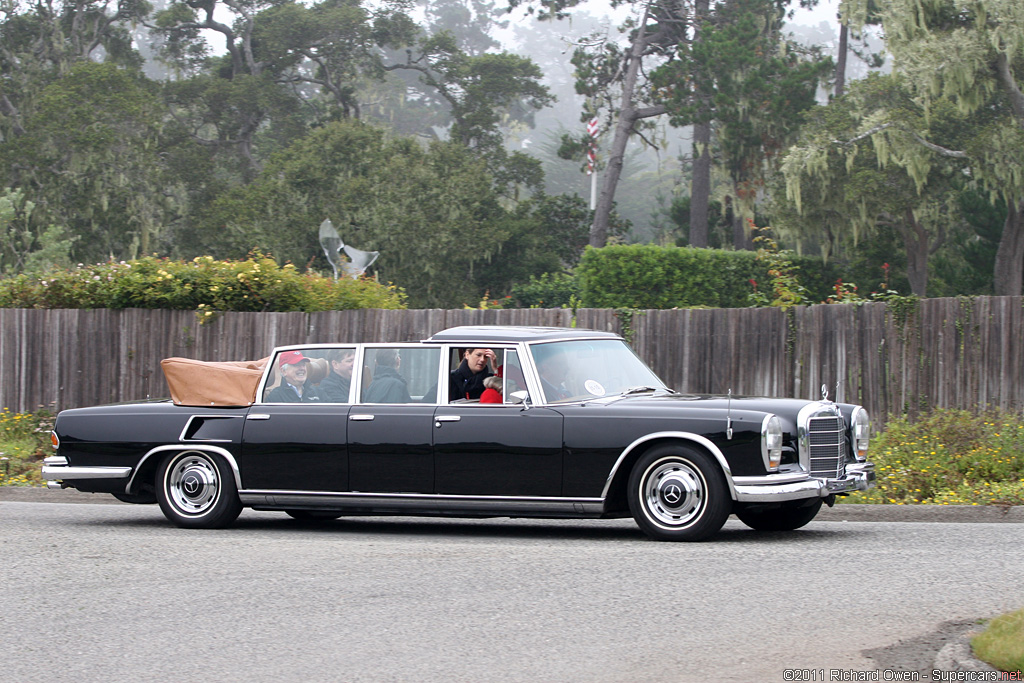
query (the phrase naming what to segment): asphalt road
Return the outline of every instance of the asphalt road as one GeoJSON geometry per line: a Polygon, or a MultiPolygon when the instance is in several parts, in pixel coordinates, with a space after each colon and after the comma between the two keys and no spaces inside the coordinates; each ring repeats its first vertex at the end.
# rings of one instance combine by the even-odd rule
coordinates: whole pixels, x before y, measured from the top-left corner
{"type": "Polygon", "coordinates": [[[887,681],[897,669],[929,673],[934,651],[973,621],[1024,606],[1024,532],[1018,511],[988,521],[976,510],[947,510],[942,519],[890,521],[823,521],[871,517],[859,509],[833,510],[798,532],[757,534],[731,519],[716,540],[696,545],[648,542],[630,521],[468,520],[352,518],[306,527],[279,514],[245,511],[234,529],[188,532],[168,525],[155,506],[18,502],[9,489],[0,492],[0,629],[6,641],[0,665],[0,682],[241,681],[584,681],[591,682],[852,680],[850,672],[876,672],[887,681]]]}

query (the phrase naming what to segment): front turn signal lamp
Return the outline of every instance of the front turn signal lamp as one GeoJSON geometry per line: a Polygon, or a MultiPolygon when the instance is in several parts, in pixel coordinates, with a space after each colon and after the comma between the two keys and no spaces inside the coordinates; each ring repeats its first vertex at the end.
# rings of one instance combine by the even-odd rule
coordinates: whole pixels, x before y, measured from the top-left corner
{"type": "Polygon", "coordinates": [[[781,463],[783,439],[783,432],[780,419],[774,415],[765,416],[762,426],[761,439],[762,437],[762,454],[765,466],[768,471],[776,471],[781,463]]]}
{"type": "Polygon", "coordinates": [[[870,441],[870,420],[867,411],[858,406],[853,412],[851,419],[851,426],[855,458],[859,461],[865,461],[870,441]]]}
{"type": "Polygon", "coordinates": [[[59,439],[55,432],[56,431],[51,431],[51,442],[52,446],[55,450],[59,448],[59,439]]]}

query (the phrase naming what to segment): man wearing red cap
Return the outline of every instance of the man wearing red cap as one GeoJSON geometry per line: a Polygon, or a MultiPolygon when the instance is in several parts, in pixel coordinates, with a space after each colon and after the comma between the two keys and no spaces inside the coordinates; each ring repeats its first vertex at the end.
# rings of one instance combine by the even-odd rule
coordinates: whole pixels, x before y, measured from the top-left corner
{"type": "Polygon", "coordinates": [[[300,351],[289,351],[280,354],[277,361],[279,370],[282,376],[282,383],[266,396],[266,402],[275,403],[309,402],[321,400],[314,386],[305,386],[308,374],[308,367],[309,359],[304,357],[300,351]]]}

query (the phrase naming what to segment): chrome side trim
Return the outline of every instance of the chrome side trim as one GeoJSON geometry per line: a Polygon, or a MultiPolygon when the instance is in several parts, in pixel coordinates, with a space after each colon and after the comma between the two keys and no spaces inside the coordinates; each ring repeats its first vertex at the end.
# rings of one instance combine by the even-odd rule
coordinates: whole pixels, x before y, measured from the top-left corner
{"type": "Polygon", "coordinates": [[[783,473],[755,476],[738,476],[734,477],[734,483],[738,486],[766,486],[770,485],[792,483],[805,481],[809,479],[809,474],[802,472],[794,472],[790,473],[783,473]]]}
{"type": "Polygon", "coordinates": [[[733,480],[730,467],[723,454],[715,444],[704,436],[692,433],[682,432],[657,432],[640,437],[625,448],[616,461],[607,478],[601,495],[601,499],[607,499],[612,482],[624,459],[637,447],[652,440],[664,438],[674,438],[698,443],[710,452],[723,470],[732,499],[737,500],[737,488],[733,480]]]}
{"type": "Polygon", "coordinates": [[[423,511],[466,512],[520,512],[524,514],[544,513],[577,516],[582,514],[599,515],[604,512],[604,498],[533,497],[456,495],[450,494],[341,492],[275,490],[239,490],[239,497],[245,506],[271,506],[275,507],[304,506],[359,509],[382,508],[390,510],[414,512],[423,511]]]}
{"type": "Polygon", "coordinates": [[[50,481],[96,479],[120,479],[129,477],[132,467],[75,467],[63,465],[51,465],[43,464],[42,469],[42,479],[50,481]]]}

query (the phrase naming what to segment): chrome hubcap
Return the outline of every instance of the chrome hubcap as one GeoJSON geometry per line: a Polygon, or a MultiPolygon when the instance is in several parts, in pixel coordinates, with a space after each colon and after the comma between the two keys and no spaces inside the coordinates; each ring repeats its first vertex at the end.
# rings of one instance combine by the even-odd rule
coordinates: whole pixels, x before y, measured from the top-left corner
{"type": "Polygon", "coordinates": [[[646,509],[653,521],[664,526],[675,527],[686,526],[701,515],[705,502],[705,484],[701,473],[689,462],[672,459],[666,462],[657,463],[650,468],[642,484],[642,494],[646,509]]]}
{"type": "Polygon", "coordinates": [[[218,473],[213,463],[204,457],[192,454],[187,454],[174,462],[167,472],[165,484],[169,499],[182,514],[199,516],[205,513],[216,503],[220,490],[218,473]]]}

